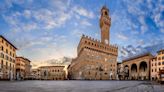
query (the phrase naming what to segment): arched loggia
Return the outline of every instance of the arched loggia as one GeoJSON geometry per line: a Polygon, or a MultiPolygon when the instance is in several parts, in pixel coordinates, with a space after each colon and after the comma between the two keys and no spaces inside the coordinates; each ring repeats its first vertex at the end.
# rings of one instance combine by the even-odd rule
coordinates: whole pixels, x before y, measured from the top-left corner
{"type": "Polygon", "coordinates": [[[137,65],[136,64],[132,64],[131,67],[131,78],[132,80],[136,80],[137,78],[137,65]]]}
{"type": "Polygon", "coordinates": [[[124,67],[124,73],[125,79],[128,79],[129,77],[129,67],[130,66],[126,65],[124,67]]]}
{"type": "Polygon", "coordinates": [[[147,79],[146,78],[148,66],[146,62],[144,61],[142,61],[139,65],[139,79],[143,80],[147,79]]]}

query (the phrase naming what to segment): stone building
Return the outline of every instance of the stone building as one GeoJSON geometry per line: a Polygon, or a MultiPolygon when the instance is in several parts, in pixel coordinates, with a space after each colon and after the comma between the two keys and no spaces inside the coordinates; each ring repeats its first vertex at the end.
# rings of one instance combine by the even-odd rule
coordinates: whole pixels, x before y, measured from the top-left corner
{"type": "Polygon", "coordinates": [[[4,37],[1,35],[0,36],[0,79],[7,80],[11,80],[15,79],[15,62],[16,52],[17,48],[10,42],[4,37]]]}
{"type": "Polygon", "coordinates": [[[161,50],[157,52],[157,56],[152,59],[150,63],[152,64],[150,64],[151,70],[150,69],[151,76],[151,80],[155,80],[159,79],[159,78],[158,74],[160,70],[164,69],[164,50],[161,50]]]}
{"type": "Polygon", "coordinates": [[[100,24],[101,34],[101,41],[92,38],[84,35],[82,35],[81,39],[77,48],[77,57],[74,59],[72,61],[69,67],[68,68],[68,75],[69,79],[78,79],[97,80],[101,80],[116,79],[117,65],[118,47],[110,44],[109,40],[110,36],[110,33],[111,19],[109,15],[109,10],[107,7],[103,6],[101,10],[100,24]]]}
{"type": "Polygon", "coordinates": [[[40,68],[35,68],[37,69],[32,69],[31,72],[31,79],[36,80],[41,80],[41,73],[40,68]]]}
{"type": "Polygon", "coordinates": [[[65,66],[43,66],[39,67],[41,74],[41,79],[44,80],[65,80],[66,78],[65,69],[64,71],[65,66]]]}
{"type": "Polygon", "coordinates": [[[145,54],[136,55],[138,56],[131,57],[127,59],[123,60],[122,65],[123,63],[124,69],[124,74],[125,72],[124,76],[124,79],[139,80],[149,80],[150,78],[150,62],[153,57],[150,53],[143,53],[145,54]]]}
{"type": "Polygon", "coordinates": [[[25,77],[25,61],[23,57],[16,57],[16,79],[19,80],[26,78],[25,77]]]}
{"type": "Polygon", "coordinates": [[[16,57],[16,77],[18,80],[23,79],[28,79],[30,75],[31,67],[30,62],[32,62],[28,59],[23,57],[16,57]]]}
{"type": "Polygon", "coordinates": [[[28,59],[26,58],[24,58],[25,60],[25,79],[28,79],[31,73],[31,69],[32,67],[30,63],[32,62],[28,59]]]}

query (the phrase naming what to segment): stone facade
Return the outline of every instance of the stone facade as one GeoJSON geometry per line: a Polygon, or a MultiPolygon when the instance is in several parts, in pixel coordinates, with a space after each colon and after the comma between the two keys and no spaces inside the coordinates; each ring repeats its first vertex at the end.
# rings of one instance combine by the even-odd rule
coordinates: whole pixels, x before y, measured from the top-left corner
{"type": "Polygon", "coordinates": [[[32,62],[28,59],[26,57],[25,60],[25,79],[28,79],[29,78],[31,73],[31,69],[32,67],[30,63],[32,62]]]}
{"type": "Polygon", "coordinates": [[[26,78],[25,77],[25,63],[24,58],[18,57],[16,57],[16,79],[19,80],[26,78]]]}
{"type": "Polygon", "coordinates": [[[66,75],[64,70],[65,66],[43,66],[39,67],[41,75],[41,79],[44,80],[65,80],[66,79],[66,75]]]}
{"type": "Polygon", "coordinates": [[[38,67],[37,69],[32,69],[31,72],[31,79],[36,80],[41,80],[41,71],[38,67]]]}
{"type": "Polygon", "coordinates": [[[7,80],[11,80],[15,79],[15,62],[16,52],[17,48],[4,37],[2,36],[0,36],[0,79],[7,80]]]}
{"type": "Polygon", "coordinates": [[[71,64],[68,68],[68,75],[69,79],[79,79],[96,80],[101,80],[116,79],[117,67],[117,66],[118,47],[110,44],[109,43],[109,38],[110,34],[109,29],[110,29],[111,21],[109,14],[109,10],[104,6],[101,10],[100,26],[101,30],[101,41],[92,38],[84,35],[82,35],[81,39],[77,48],[77,56],[76,58],[72,60],[71,64]]]}
{"type": "Polygon", "coordinates": [[[122,64],[124,65],[124,70],[125,74],[124,77],[125,79],[138,80],[149,80],[150,78],[150,62],[153,57],[150,53],[144,53],[146,54],[141,54],[137,56],[136,56],[123,60],[122,64]]]}
{"type": "Polygon", "coordinates": [[[18,80],[23,79],[28,79],[30,75],[31,67],[30,62],[32,62],[28,59],[23,57],[16,57],[16,77],[18,80]]]}
{"type": "Polygon", "coordinates": [[[151,70],[150,69],[151,76],[151,80],[155,80],[159,79],[159,78],[158,74],[160,70],[164,69],[164,50],[161,50],[157,52],[157,56],[152,59],[151,62],[151,66],[150,64],[151,70]]]}

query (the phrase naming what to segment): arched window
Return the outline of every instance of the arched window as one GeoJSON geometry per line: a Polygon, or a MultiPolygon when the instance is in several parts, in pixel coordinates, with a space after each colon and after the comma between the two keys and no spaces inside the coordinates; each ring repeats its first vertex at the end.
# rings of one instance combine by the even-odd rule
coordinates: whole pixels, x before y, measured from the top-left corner
{"type": "Polygon", "coordinates": [[[162,60],[164,60],[164,56],[163,55],[162,60]]]}
{"type": "Polygon", "coordinates": [[[105,11],[105,15],[108,15],[107,11],[105,11]]]}
{"type": "Polygon", "coordinates": [[[8,54],[8,49],[6,49],[6,53],[8,54]]]}
{"type": "Polygon", "coordinates": [[[3,45],[1,49],[2,49],[3,52],[3,45]]]}
{"type": "Polygon", "coordinates": [[[1,60],[1,68],[3,68],[3,60],[1,60]]]}

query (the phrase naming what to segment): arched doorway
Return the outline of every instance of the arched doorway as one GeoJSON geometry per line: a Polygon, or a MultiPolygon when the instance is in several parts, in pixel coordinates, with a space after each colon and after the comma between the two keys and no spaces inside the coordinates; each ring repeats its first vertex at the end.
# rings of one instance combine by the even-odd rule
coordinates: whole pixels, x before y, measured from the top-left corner
{"type": "Polygon", "coordinates": [[[129,66],[127,65],[125,65],[124,70],[124,79],[128,79],[129,77],[129,66]]]}
{"type": "Polygon", "coordinates": [[[138,75],[137,74],[137,65],[136,64],[132,64],[131,67],[131,78],[132,80],[136,80],[138,75]]]}
{"type": "Polygon", "coordinates": [[[147,68],[147,63],[144,61],[142,61],[139,65],[139,79],[143,80],[148,79],[147,76],[148,71],[147,70],[148,66],[147,68]]]}

